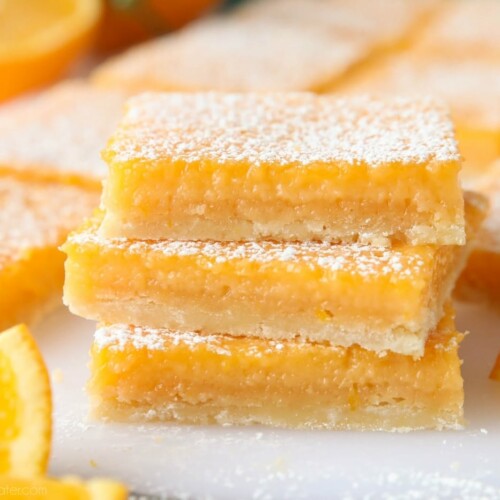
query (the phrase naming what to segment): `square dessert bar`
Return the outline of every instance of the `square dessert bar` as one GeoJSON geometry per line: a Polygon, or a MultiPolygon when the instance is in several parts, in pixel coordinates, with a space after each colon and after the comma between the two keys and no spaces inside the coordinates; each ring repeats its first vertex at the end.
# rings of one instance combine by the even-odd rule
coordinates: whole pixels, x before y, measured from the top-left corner
{"type": "MultiPolygon", "coordinates": [[[[388,350],[416,356],[422,355],[428,333],[437,323],[468,253],[468,246],[423,246],[397,245],[392,249],[356,244],[336,245],[318,242],[287,243],[281,242],[146,241],[104,238],[98,234],[99,219],[69,237],[63,248],[68,257],[66,263],[65,302],[73,312],[84,317],[108,323],[123,323],[184,331],[198,331],[208,334],[224,333],[274,339],[290,339],[290,332],[310,341],[327,341],[343,346],[357,344],[376,351],[388,350]]],[[[483,216],[481,208],[468,204],[468,214],[472,227],[476,228],[483,216]]]]}
{"type": "Polygon", "coordinates": [[[17,100],[3,106],[0,110],[0,173],[6,173],[27,179],[35,179],[52,180],[75,184],[100,190],[102,180],[107,174],[107,168],[100,155],[107,139],[117,125],[126,96],[122,91],[97,89],[81,81],[71,81],[57,85],[49,90],[17,100]]]}
{"type": "Polygon", "coordinates": [[[310,2],[310,0],[258,0],[244,3],[231,14],[238,18],[243,17],[247,18],[270,19],[293,25],[298,30],[305,26],[312,26],[316,29],[323,30],[329,33],[369,40],[375,49],[397,49],[406,44],[416,33],[420,34],[429,19],[441,6],[441,2],[434,0],[421,0],[417,2],[409,2],[405,0],[335,0],[310,2]]]}
{"type": "Polygon", "coordinates": [[[103,236],[149,239],[252,240],[256,239],[344,241],[357,241],[386,244],[392,239],[415,244],[465,244],[465,237],[462,192],[459,185],[460,158],[452,124],[446,110],[432,100],[351,98],[346,99],[303,93],[222,94],[214,93],[148,93],[129,100],[126,114],[103,154],[110,172],[102,199],[106,212],[100,232],[103,236]]]}
{"type": "Polygon", "coordinates": [[[324,343],[310,343],[295,339],[280,341],[222,335],[203,336],[197,333],[135,327],[126,325],[101,326],[96,332],[91,352],[91,378],[89,386],[93,416],[106,419],[139,421],[152,420],[194,424],[250,425],[255,424],[295,428],[403,431],[422,429],[457,429],[463,426],[463,382],[460,372],[461,363],[457,351],[462,335],[456,332],[449,310],[438,327],[428,338],[424,356],[418,359],[390,352],[383,356],[356,346],[346,348],[324,343]]]}
{"type": "Polygon", "coordinates": [[[76,187],[39,182],[23,182],[9,177],[0,177],[0,331],[18,323],[30,323],[37,319],[43,312],[61,300],[64,272],[64,255],[57,248],[64,241],[69,231],[80,224],[85,217],[90,215],[99,201],[98,194],[76,187]]]}
{"type": "Polygon", "coordinates": [[[474,184],[475,188],[489,199],[490,205],[490,211],[479,233],[471,255],[457,285],[456,295],[461,299],[480,301],[486,300],[500,306],[500,160],[491,166],[487,173],[474,184]]]}
{"type": "Polygon", "coordinates": [[[305,24],[299,29],[295,26],[272,19],[231,19],[221,16],[193,24],[188,28],[141,45],[104,63],[93,72],[92,79],[95,84],[102,86],[124,88],[131,90],[196,91],[210,90],[225,91],[260,91],[321,90],[341,78],[371,52],[372,44],[362,37],[338,35],[320,30],[314,26],[305,24]]]}
{"type": "Polygon", "coordinates": [[[342,92],[349,94],[368,93],[382,95],[405,95],[410,96],[433,95],[443,99],[448,103],[455,126],[460,150],[465,160],[462,173],[465,181],[469,181],[487,168],[500,154],[500,65],[480,58],[458,60],[417,53],[410,53],[389,58],[379,64],[371,66],[360,72],[342,88],[342,92]]]}
{"type": "Polygon", "coordinates": [[[432,20],[430,24],[421,34],[415,48],[419,51],[434,56],[438,55],[459,59],[471,58],[476,59],[489,59],[492,63],[500,64],[500,39],[499,35],[500,17],[500,3],[496,0],[480,0],[478,1],[460,1],[446,2],[446,7],[432,20]]]}

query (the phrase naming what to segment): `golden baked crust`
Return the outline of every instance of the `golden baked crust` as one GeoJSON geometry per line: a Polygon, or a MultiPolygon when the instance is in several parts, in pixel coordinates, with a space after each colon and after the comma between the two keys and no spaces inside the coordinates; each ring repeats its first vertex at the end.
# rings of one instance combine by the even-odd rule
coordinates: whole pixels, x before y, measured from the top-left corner
{"type": "Polygon", "coordinates": [[[246,240],[262,239],[382,242],[396,239],[412,243],[461,244],[465,242],[462,193],[458,181],[460,161],[452,124],[446,110],[431,100],[380,100],[367,98],[339,99],[307,93],[235,94],[150,94],[132,98],[126,114],[103,154],[110,170],[103,199],[106,211],[101,232],[105,236],[151,239],[181,239],[246,240]]]}
{"type": "Polygon", "coordinates": [[[427,428],[441,429],[460,428],[463,424],[463,391],[458,348],[462,335],[455,331],[450,310],[437,330],[428,339],[424,356],[418,359],[393,353],[378,354],[355,346],[345,348],[296,340],[273,341],[253,338],[218,335],[203,336],[193,332],[183,333],[161,329],[155,330],[124,325],[101,326],[96,333],[92,349],[91,378],[89,387],[94,417],[116,420],[158,420],[192,424],[261,424],[285,427],[336,429],[404,431],[427,428]]]}
{"type": "Polygon", "coordinates": [[[60,301],[64,275],[63,268],[64,256],[57,247],[64,241],[69,231],[82,222],[83,218],[89,215],[98,203],[98,194],[75,187],[39,182],[24,182],[7,177],[0,177],[0,291],[0,330],[21,322],[30,323],[53,304],[60,301]]]}

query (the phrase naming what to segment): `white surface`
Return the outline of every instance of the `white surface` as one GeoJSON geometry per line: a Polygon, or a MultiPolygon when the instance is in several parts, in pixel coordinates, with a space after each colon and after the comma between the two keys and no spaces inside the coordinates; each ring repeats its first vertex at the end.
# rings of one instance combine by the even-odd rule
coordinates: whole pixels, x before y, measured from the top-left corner
{"type": "Polygon", "coordinates": [[[455,432],[421,432],[405,434],[304,431],[288,431],[255,427],[249,428],[187,427],[160,425],[103,424],[88,421],[86,396],[83,388],[87,378],[88,353],[94,324],[74,317],[61,308],[36,329],[35,333],[52,373],[55,403],[55,431],[51,470],[54,475],[108,476],[123,480],[136,490],[151,493],[168,493],[191,499],[357,498],[500,498],[500,383],[487,380],[488,373],[500,348],[500,315],[476,306],[459,306],[458,326],[472,332],[463,343],[461,353],[465,361],[463,369],[465,379],[467,430],[455,432]]]}

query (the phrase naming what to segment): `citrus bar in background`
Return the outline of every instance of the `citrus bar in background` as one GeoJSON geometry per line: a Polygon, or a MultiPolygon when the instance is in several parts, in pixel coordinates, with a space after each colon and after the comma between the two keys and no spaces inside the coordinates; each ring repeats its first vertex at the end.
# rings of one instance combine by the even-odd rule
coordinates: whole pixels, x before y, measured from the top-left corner
{"type": "Polygon", "coordinates": [[[374,100],[366,97],[343,99],[306,93],[223,94],[215,93],[156,94],[152,93],[130,99],[124,118],[103,154],[110,168],[103,199],[105,214],[100,233],[105,236],[150,239],[172,238],[177,239],[249,240],[268,238],[284,240],[360,241],[386,245],[396,240],[417,244],[465,244],[463,197],[459,183],[460,159],[451,121],[446,111],[431,100],[374,100]]]}
{"type": "Polygon", "coordinates": [[[463,426],[463,386],[457,349],[462,335],[456,332],[449,309],[437,329],[428,337],[424,356],[418,359],[390,352],[383,356],[356,346],[345,348],[325,343],[310,343],[291,338],[282,342],[224,335],[205,336],[194,332],[183,333],[162,329],[157,330],[123,325],[101,326],[95,334],[91,362],[92,377],[89,386],[93,415],[102,418],[139,421],[148,420],[174,421],[192,424],[259,424],[290,427],[331,429],[404,431],[427,428],[456,429],[463,426]]]}
{"type": "Polygon", "coordinates": [[[500,40],[498,29],[500,22],[500,4],[497,0],[463,1],[442,2],[445,7],[439,10],[437,14],[430,22],[415,41],[415,50],[433,57],[451,58],[455,60],[474,59],[484,59],[498,65],[500,61],[500,40]]]}
{"type": "Polygon", "coordinates": [[[97,190],[101,190],[101,183],[107,172],[107,167],[100,157],[100,152],[105,145],[106,139],[113,131],[119,119],[126,94],[117,90],[103,90],[94,88],[82,81],[70,81],[56,86],[44,92],[17,100],[3,106],[0,111],[0,174],[8,173],[26,179],[40,179],[75,184],[97,190]]]}
{"type": "Polygon", "coordinates": [[[397,50],[408,45],[436,14],[442,10],[442,2],[434,0],[421,0],[417,2],[409,2],[405,0],[386,0],[382,1],[364,0],[339,0],[317,1],[312,4],[310,0],[256,0],[244,3],[232,13],[237,18],[272,19],[276,22],[293,25],[299,31],[305,26],[347,37],[357,38],[369,41],[376,55],[392,50],[397,50]]]}
{"type": "MultiPolygon", "coordinates": [[[[320,242],[230,242],[162,240],[158,242],[104,238],[98,235],[99,218],[93,223],[71,235],[63,248],[68,256],[66,265],[65,301],[75,314],[108,323],[123,323],[213,334],[222,331],[228,334],[254,336],[273,339],[285,339],[294,336],[313,341],[328,341],[336,345],[348,346],[355,343],[375,351],[390,350],[411,355],[422,356],[428,332],[436,326],[468,254],[469,246],[411,246],[402,244],[389,249],[357,244],[334,245],[320,242]]],[[[484,218],[483,200],[471,194],[467,208],[471,236],[484,218]]]]}
{"type": "Polygon", "coordinates": [[[0,291],[0,330],[21,322],[33,322],[45,311],[60,302],[64,275],[63,269],[64,255],[58,250],[58,246],[63,243],[69,231],[79,225],[85,217],[90,215],[99,202],[97,194],[76,187],[42,182],[26,182],[7,177],[0,177],[0,291]]]}
{"type": "Polygon", "coordinates": [[[481,301],[485,300],[491,302],[496,306],[500,305],[500,160],[489,168],[485,175],[476,182],[474,188],[486,196],[490,202],[490,211],[482,229],[479,234],[471,255],[457,285],[456,295],[462,299],[481,301]]]}
{"type": "Polygon", "coordinates": [[[461,152],[464,157],[464,179],[468,184],[484,171],[493,160],[500,156],[500,64],[495,64],[491,61],[478,58],[474,59],[438,59],[429,55],[414,53],[405,53],[398,56],[388,58],[358,74],[342,89],[342,93],[350,94],[367,93],[381,95],[401,95],[414,96],[419,94],[440,96],[449,104],[456,129],[461,152]]]}
{"type": "Polygon", "coordinates": [[[124,88],[134,91],[144,90],[187,91],[217,90],[222,91],[260,91],[319,90],[330,85],[370,53],[370,45],[367,40],[357,37],[344,37],[305,26],[299,31],[294,26],[270,20],[230,20],[219,17],[196,23],[179,32],[141,45],[104,63],[93,72],[92,81],[99,86],[124,88]]]}
{"type": "Polygon", "coordinates": [[[460,1],[443,2],[441,8],[406,51],[387,58],[380,58],[372,64],[367,65],[342,84],[341,89],[354,93],[362,92],[396,94],[411,94],[420,93],[440,96],[448,102],[457,131],[457,137],[464,159],[464,180],[471,185],[490,163],[500,156],[500,38],[497,33],[500,22],[500,3],[496,0],[460,1]]]}
{"type": "Polygon", "coordinates": [[[424,24],[440,3],[435,0],[375,2],[370,0],[315,2],[314,6],[308,1],[286,3],[266,0],[260,3],[245,5],[226,16],[217,16],[194,24],[180,32],[151,41],[103,63],[93,74],[93,80],[96,84],[136,90],[194,91],[207,90],[236,91],[277,90],[281,91],[300,90],[324,91],[333,87],[346,76],[382,50],[393,50],[408,42],[424,24]]]}

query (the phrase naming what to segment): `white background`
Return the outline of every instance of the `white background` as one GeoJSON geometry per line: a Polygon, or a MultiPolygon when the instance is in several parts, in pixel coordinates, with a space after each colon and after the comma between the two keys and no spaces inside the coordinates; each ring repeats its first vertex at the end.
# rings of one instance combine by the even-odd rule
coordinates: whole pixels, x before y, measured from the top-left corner
{"type": "Polygon", "coordinates": [[[244,428],[192,427],[157,425],[108,424],[89,421],[87,400],[84,388],[88,375],[88,355],[94,324],[72,316],[61,307],[34,330],[52,375],[55,407],[55,431],[50,473],[54,475],[106,476],[122,480],[135,490],[146,493],[167,493],[181,498],[198,499],[367,498],[500,498],[500,382],[489,381],[487,376],[500,349],[500,315],[479,306],[459,305],[458,328],[472,332],[462,344],[463,370],[465,380],[467,431],[419,432],[405,434],[278,430],[259,427],[244,428]]]}

